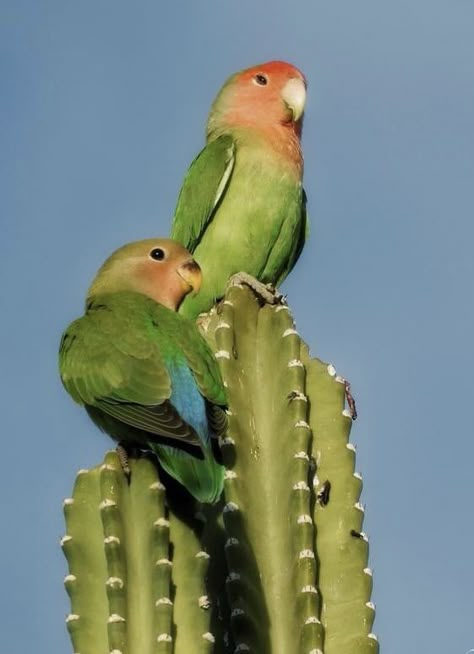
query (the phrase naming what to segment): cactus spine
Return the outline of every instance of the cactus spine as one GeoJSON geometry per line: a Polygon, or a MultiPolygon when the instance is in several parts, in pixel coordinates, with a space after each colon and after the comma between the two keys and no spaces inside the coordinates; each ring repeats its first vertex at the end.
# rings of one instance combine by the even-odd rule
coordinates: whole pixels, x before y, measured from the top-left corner
{"type": "Polygon", "coordinates": [[[344,407],[344,383],[326,363],[310,358],[286,306],[261,306],[250,289],[234,285],[221,304],[199,322],[219,362],[229,396],[229,431],[220,444],[227,472],[222,505],[196,507],[191,501],[177,513],[165,504],[165,492],[154,465],[147,459],[133,460],[130,486],[120,469],[115,454],[107,455],[104,465],[78,476],[73,498],[65,503],[68,538],[62,539],[70,570],[66,583],[73,609],[67,625],[77,654],[192,653],[201,654],[377,654],[379,644],[371,631],[375,610],[370,601],[372,578],[367,564],[368,544],[362,529],[361,478],[354,471],[354,448],[347,442],[352,422],[344,407]]]}

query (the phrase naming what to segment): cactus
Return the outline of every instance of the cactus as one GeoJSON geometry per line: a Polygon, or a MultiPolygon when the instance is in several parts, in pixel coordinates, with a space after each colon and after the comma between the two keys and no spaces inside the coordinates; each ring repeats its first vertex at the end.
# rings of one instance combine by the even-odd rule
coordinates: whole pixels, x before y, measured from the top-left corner
{"type": "Polygon", "coordinates": [[[359,501],[362,484],[360,475],[354,472],[355,449],[348,441],[352,420],[345,408],[345,384],[331,366],[310,357],[308,348],[300,338],[287,305],[262,306],[250,289],[238,285],[230,288],[223,302],[198,321],[218,360],[229,397],[229,430],[220,444],[226,470],[223,502],[215,506],[198,505],[190,498],[176,502],[171,489],[166,492],[156,467],[149,458],[132,459],[130,484],[122,472],[115,452],[107,454],[103,465],[78,475],[72,499],[65,501],[67,533],[62,542],[70,569],[65,581],[72,605],[67,622],[75,654],[153,654],[157,653],[230,654],[377,654],[379,642],[371,632],[375,609],[370,600],[372,577],[368,564],[368,542],[362,530],[363,508],[359,501]]]}

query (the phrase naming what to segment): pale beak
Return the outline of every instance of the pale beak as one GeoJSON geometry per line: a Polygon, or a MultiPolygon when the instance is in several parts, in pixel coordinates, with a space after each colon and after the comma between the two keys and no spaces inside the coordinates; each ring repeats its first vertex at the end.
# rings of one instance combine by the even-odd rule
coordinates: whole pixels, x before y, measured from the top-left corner
{"type": "Polygon", "coordinates": [[[297,122],[302,116],[304,111],[306,98],[306,87],[304,81],[300,78],[291,78],[282,89],[281,96],[286,105],[291,109],[293,122],[297,122]]]}
{"type": "Polygon", "coordinates": [[[189,259],[178,268],[177,273],[185,283],[187,288],[187,292],[192,290],[196,292],[200,289],[202,281],[202,275],[200,267],[193,258],[189,259]]]}

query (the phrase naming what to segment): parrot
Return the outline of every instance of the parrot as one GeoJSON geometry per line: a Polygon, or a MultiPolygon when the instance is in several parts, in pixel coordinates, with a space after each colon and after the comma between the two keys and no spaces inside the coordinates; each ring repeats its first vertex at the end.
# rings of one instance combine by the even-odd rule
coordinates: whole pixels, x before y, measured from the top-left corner
{"type": "Polygon", "coordinates": [[[177,312],[184,297],[192,291],[198,291],[201,283],[201,270],[189,252],[180,244],[170,239],[147,239],[127,244],[114,252],[100,268],[88,292],[84,315],[70,324],[62,336],[59,352],[59,371],[63,385],[74,400],[85,408],[93,422],[125,448],[137,448],[154,452],[167,473],[180,482],[197,501],[211,504],[217,502],[222,490],[225,469],[219,461],[218,438],[224,435],[227,427],[226,393],[216,360],[194,323],[177,312]]]}
{"type": "Polygon", "coordinates": [[[244,281],[254,278],[261,283],[253,288],[280,285],[292,269],[301,254],[308,231],[305,193],[302,185],[303,167],[301,136],[307,84],[304,76],[294,65],[281,61],[272,61],[237,72],[226,81],[212,104],[207,124],[207,144],[191,164],[182,184],[173,218],[171,237],[184,245],[193,255],[203,270],[203,284],[199,295],[186,298],[179,311],[188,318],[195,318],[199,313],[208,311],[215,302],[223,296],[229,279],[238,273],[245,272],[244,281]]]}

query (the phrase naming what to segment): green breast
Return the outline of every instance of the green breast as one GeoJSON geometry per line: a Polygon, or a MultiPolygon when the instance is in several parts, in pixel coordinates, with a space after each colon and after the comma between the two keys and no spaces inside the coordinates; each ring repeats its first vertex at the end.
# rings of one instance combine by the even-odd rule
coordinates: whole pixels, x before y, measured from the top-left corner
{"type": "Polygon", "coordinates": [[[292,251],[291,237],[285,242],[285,233],[291,234],[296,232],[301,219],[302,186],[294,178],[292,172],[282,168],[265,148],[238,145],[235,165],[229,185],[215,214],[195,252],[196,258],[203,267],[205,276],[213,276],[216,269],[227,276],[243,270],[265,282],[274,282],[280,268],[284,267],[292,251]],[[278,260],[268,265],[271,253],[278,246],[278,260]]]}

